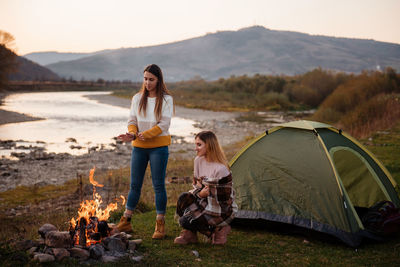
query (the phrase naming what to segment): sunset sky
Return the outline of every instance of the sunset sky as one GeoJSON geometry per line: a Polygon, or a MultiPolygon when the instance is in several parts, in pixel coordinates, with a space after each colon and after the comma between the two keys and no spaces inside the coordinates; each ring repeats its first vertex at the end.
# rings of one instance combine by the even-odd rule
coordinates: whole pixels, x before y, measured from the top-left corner
{"type": "Polygon", "coordinates": [[[32,52],[48,51],[71,52],[91,52],[107,49],[156,45],[177,41],[225,30],[237,30],[248,26],[260,25],[273,30],[286,30],[318,35],[369,39],[400,44],[400,0],[239,0],[154,0],[150,1],[126,0],[70,0],[66,1],[56,0],[0,0],[0,30],[7,31],[15,37],[14,49],[20,56],[32,52]]]}

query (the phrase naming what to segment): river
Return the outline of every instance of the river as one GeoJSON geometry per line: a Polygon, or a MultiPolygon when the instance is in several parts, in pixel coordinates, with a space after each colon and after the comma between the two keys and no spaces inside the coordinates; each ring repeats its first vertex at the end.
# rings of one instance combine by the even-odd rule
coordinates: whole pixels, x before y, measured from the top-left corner
{"type": "MultiPolygon", "coordinates": [[[[109,94],[111,92],[44,92],[11,94],[4,99],[2,109],[26,114],[35,117],[45,118],[42,120],[0,125],[0,140],[12,140],[17,141],[17,148],[8,149],[0,146],[0,156],[9,157],[12,152],[29,152],[29,147],[42,147],[46,152],[67,153],[78,155],[87,153],[89,148],[110,148],[115,142],[114,138],[120,134],[126,132],[129,109],[97,102],[84,96],[90,95],[109,94]]],[[[193,126],[196,121],[173,116],[170,128],[170,134],[181,138],[192,143],[193,134],[199,130],[193,126]]]]}

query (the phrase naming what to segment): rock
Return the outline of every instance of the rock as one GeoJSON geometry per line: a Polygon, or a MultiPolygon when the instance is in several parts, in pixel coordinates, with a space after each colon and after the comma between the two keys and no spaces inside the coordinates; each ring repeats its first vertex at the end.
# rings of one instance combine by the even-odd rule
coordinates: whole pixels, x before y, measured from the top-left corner
{"type": "Polygon", "coordinates": [[[70,253],[67,249],[63,248],[53,248],[52,250],[56,260],[59,261],[64,260],[62,259],[66,258],[70,257],[70,253]]]}
{"type": "Polygon", "coordinates": [[[117,229],[117,228],[115,224],[111,225],[112,224],[108,224],[108,225],[110,229],[110,234],[111,236],[116,234],[121,232],[117,229]]]}
{"type": "Polygon", "coordinates": [[[128,248],[129,252],[133,253],[135,250],[137,246],[137,245],[133,240],[129,240],[128,243],[128,248]]]}
{"type": "Polygon", "coordinates": [[[119,260],[119,257],[117,257],[109,255],[103,255],[101,259],[101,261],[105,263],[116,262],[119,260]]]}
{"type": "Polygon", "coordinates": [[[77,258],[81,260],[85,260],[89,259],[90,256],[90,252],[88,250],[76,247],[74,247],[69,250],[71,257],[77,258]]]}
{"type": "Polygon", "coordinates": [[[199,252],[195,250],[192,250],[192,254],[196,257],[198,258],[199,256],[199,252]]]}
{"type": "Polygon", "coordinates": [[[61,231],[51,231],[47,233],[45,237],[45,244],[50,247],[63,248],[70,248],[72,245],[72,241],[70,233],[67,231],[59,232],[61,231]]]}
{"type": "Polygon", "coordinates": [[[51,231],[58,231],[58,230],[54,225],[50,224],[45,224],[43,225],[39,228],[38,233],[42,236],[40,237],[45,238],[46,234],[47,233],[51,231]]]}
{"type": "Polygon", "coordinates": [[[118,232],[120,233],[116,233],[112,235],[111,234],[111,238],[115,238],[120,239],[125,243],[127,243],[128,240],[130,235],[128,237],[128,234],[124,232],[118,232]]]}
{"type": "Polygon", "coordinates": [[[78,145],[72,145],[71,144],[70,149],[78,149],[79,150],[83,148],[82,146],[78,145]]]}
{"type": "Polygon", "coordinates": [[[133,256],[131,258],[133,261],[138,263],[139,262],[143,259],[143,256],[135,256],[137,257],[133,256]]]}
{"type": "Polygon", "coordinates": [[[46,246],[42,252],[46,254],[53,255],[54,257],[54,254],[52,248],[46,246]]]}
{"type": "Polygon", "coordinates": [[[90,257],[97,260],[98,259],[99,259],[103,256],[105,252],[105,248],[100,244],[97,244],[90,246],[89,251],[90,253],[90,257]]]}
{"type": "Polygon", "coordinates": [[[33,259],[35,260],[33,261],[39,261],[41,263],[47,262],[51,262],[55,261],[55,257],[52,255],[41,253],[39,253],[35,255],[33,259]]]}
{"type": "Polygon", "coordinates": [[[121,239],[113,237],[110,237],[108,240],[107,245],[107,249],[112,252],[125,252],[126,250],[126,243],[121,240],[121,239]]]}

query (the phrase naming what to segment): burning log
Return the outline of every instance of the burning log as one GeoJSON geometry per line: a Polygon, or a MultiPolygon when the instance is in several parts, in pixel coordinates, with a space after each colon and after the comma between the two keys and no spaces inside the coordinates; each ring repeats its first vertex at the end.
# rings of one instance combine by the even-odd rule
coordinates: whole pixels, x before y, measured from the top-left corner
{"type": "Polygon", "coordinates": [[[106,221],[100,221],[98,225],[98,231],[101,235],[102,238],[107,237],[109,234],[111,230],[108,225],[106,221]]]}
{"type": "Polygon", "coordinates": [[[79,245],[83,246],[81,247],[86,247],[86,218],[82,217],[79,221],[79,231],[78,229],[79,237],[79,245]]]}
{"type": "MultiPolygon", "coordinates": [[[[79,217],[75,219],[73,217],[70,221],[70,234],[72,238],[75,245],[79,245],[85,247],[101,242],[101,239],[108,236],[110,234],[111,230],[106,222],[110,215],[110,212],[117,209],[117,203],[111,203],[103,210],[100,206],[102,203],[102,199],[100,195],[96,191],[96,186],[102,187],[104,186],[93,179],[95,168],[92,168],[89,175],[89,180],[93,187],[93,200],[87,200],[82,202],[78,213],[79,217]]],[[[124,203],[125,199],[121,196],[124,203]]]]}

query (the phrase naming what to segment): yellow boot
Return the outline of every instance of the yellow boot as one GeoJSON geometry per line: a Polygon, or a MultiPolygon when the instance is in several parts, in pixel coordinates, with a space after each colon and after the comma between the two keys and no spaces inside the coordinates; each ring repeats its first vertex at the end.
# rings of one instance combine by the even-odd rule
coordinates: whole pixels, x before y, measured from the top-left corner
{"type": "Polygon", "coordinates": [[[129,233],[133,232],[133,230],[130,219],[129,219],[126,217],[122,216],[119,223],[118,222],[117,228],[120,232],[124,232],[129,233]]]}
{"type": "Polygon", "coordinates": [[[165,236],[165,219],[157,219],[156,221],[155,230],[152,237],[154,239],[163,239],[165,236]]]}

